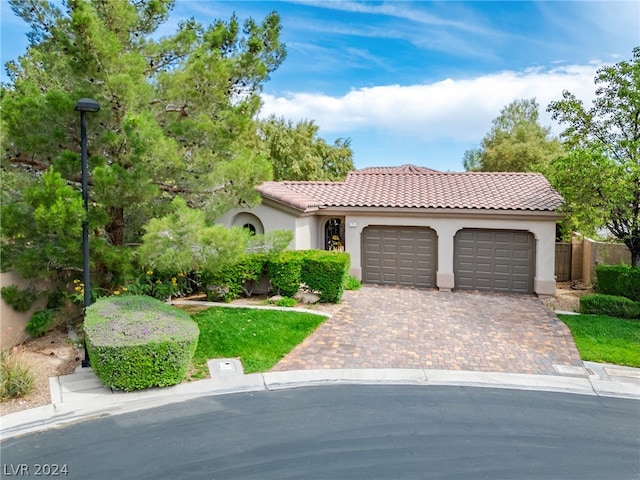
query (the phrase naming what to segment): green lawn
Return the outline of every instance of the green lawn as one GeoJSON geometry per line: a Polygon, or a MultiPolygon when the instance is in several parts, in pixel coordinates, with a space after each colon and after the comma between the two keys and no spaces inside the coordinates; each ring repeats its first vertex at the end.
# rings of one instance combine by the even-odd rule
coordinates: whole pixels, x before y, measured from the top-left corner
{"type": "Polygon", "coordinates": [[[192,315],[200,329],[198,346],[193,359],[194,377],[201,376],[206,369],[206,361],[215,358],[240,358],[245,373],[268,371],[282,358],[321,324],[327,318],[320,315],[291,311],[269,310],[242,308],[213,307],[192,315]]]}
{"type": "Polygon", "coordinates": [[[604,315],[561,315],[557,315],[570,329],[582,360],[606,363],[636,367],[640,367],[640,320],[623,319],[604,315]]]}

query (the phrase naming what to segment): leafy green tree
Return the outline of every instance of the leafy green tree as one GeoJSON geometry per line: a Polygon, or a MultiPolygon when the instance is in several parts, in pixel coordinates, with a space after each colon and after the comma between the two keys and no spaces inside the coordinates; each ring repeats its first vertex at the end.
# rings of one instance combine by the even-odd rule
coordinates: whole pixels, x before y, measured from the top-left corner
{"type": "MultiPolygon", "coordinates": [[[[65,225],[33,230],[27,224],[19,228],[14,224],[33,222],[33,213],[44,204],[30,204],[24,188],[44,189],[44,173],[77,189],[80,178],[78,113],[73,110],[78,99],[86,97],[96,99],[102,106],[100,112],[87,114],[90,173],[90,216],[93,270],[104,273],[106,279],[123,273],[127,266],[120,262],[129,246],[139,244],[145,223],[168,212],[171,199],[182,196],[190,207],[201,209],[210,221],[230,207],[252,205],[260,199],[253,186],[271,177],[271,165],[259,152],[255,118],[261,105],[259,94],[264,83],[287,55],[279,39],[281,27],[279,17],[274,11],[260,24],[249,18],[242,26],[234,15],[228,22],[217,20],[206,27],[191,19],[180,23],[175,34],[157,39],[158,28],[168,20],[174,0],[68,0],[64,11],[46,0],[11,0],[12,10],[31,26],[29,50],[16,61],[5,65],[10,82],[1,88],[2,176],[12,180],[2,187],[3,247],[20,245],[24,248],[3,249],[3,263],[18,267],[40,259],[38,234],[68,250],[56,262],[34,263],[27,271],[46,276],[81,266],[80,242],[65,242],[80,230],[80,217],[66,218],[65,225]]],[[[68,191],[58,187],[54,206],[65,201],[68,191]]]]}
{"type": "Polygon", "coordinates": [[[551,163],[550,177],[554,185],[567,200],[575,226],[588,234],[594,234],[598,229],[605,228],[626,245],[632,254],[632,266],[640,266],[640,46],[633,49],[632,59],[599,69],[595,78],[596,96],[592,107],[588,109],[570,92],[564,90],[562,100],[552,102],[548,108],[554,119],[566,126],[561,136],[570,150],[569,154],[551,163]]]}
{"type": "Polygon", "coordinates": [[[550,128],[542,127],[539,123],[539,106],[535,99],[513,101],[502,109],[499,116],[493,120],[493,126],[491,130],[483,139],[479,148],[469,150],[465,152],[463,162],[464,168],[468,171],[539,171],[562,152],[562,145],[557,139],[550,137],[550,128]]]}
{"type": "Polygon", "coordinates": [[[319,127],[312,121],[303,120],[294,125],[292,121],[272,116],[260,123],[259,129],[262,136],[262,147],[264,154],[272,166],[275,180],[323,180],[334,181],[344,179],[349,171],[354,169],[349,139],[337,139],[332,146],[318,136],[319,127]]]}
{"type": "Polygon", "coordinates": [[[137,251],[143,265],[166,274],[196,271],[209,274],[214,273],[233,263],[238,257],[244,253],[249,239],[249,231],[240,227],[227,228],[218,224],[211,225],[207,222],[203,211],[188,207],[184,199],[176,196],[171,205],[173,211],[166,216],[152,219],[145,228],[146,232],[143,236],[141,245],[137,251]]]}

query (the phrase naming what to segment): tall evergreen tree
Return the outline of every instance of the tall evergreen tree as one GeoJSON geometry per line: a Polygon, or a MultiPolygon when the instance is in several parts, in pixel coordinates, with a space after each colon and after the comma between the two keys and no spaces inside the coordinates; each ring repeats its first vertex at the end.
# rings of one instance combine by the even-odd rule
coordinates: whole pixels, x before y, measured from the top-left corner
{"type": "Polygon", "coordinates": [[[32,265],[24,273],[42,275],[80,267],[80,206],[79,202],[80,148],[78,113],[73,110],[79,98],[93,98],[101,104],[100,112],[88,114],[92,259],[107,276],[121,273],[131,252],[126,247],[140,243],[144,225],[151,219],[168,213],[171,200],[179,195],[192,207],[203,209],[210,221],[229,207],[257,203],[256,184],[271,177],[271,165],[258,153],[255,118],[261,105],[260,94],[262,86],[287,55],[280,38],[280,18],[274,11],[259,23],[250,18],[242,25],[236,16],[204,26],[192,19],[181,22],[173,35],[157,38],[158,28],[168,20],[174,0],[67,0],[65,10],[45,0],[10,0],[13,11],[31,26],[29,50],[17,61],[6,64],[9,81],[1,90],[0,106],[2,114],[2,231],[3,263],[17,266],[32,265]],[[51,222],[36,212],[53,208],[67,209],[63,222],[51,222]],[[56,246],[57,260],[50,262],[45,245],[56,246]]]}

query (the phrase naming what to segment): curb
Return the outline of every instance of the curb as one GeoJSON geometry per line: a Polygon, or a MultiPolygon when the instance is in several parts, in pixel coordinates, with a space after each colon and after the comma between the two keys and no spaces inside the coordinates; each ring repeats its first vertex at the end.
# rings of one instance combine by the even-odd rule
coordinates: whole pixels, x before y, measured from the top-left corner
{"type": "Polygon", "coordinates": [[[295,307],[284,307],[273,305],[251,305],[201,301],[189,300],[172,300],[171,305],[187,305],[202,306],[228,308],[245,309],[272,310],[305,313],[309,313],[320,316],[331,317],[332,313],[325,312],[318,310],[295,307]]]}
{"type": "MultiPolygon", "coordinates": [[[[99,383],[92,370],[84,369],[75,374],[50,378],[52,404],[7,415],[1,418],[0,438],[4,439],[50,429],[89,419],[115,415],[184,401],[200,397],[334,385],[396,385],[435,386],[458,386],[526,390],[620,398],[640,400],[640,379],[634,378],[639,369],[627,369],[635,375],[632,381],[602,379],[597,372],[587,376],[566,376],[418,369],[363,369],[307,370],[259,373],[244,375],[240,372],[236,375],[223,376],[162,388],[154,388],[133,392],[115,392],[99,383]]],[[[586,363],[587,371],[606,370],[606,365],[586,363]]]]}

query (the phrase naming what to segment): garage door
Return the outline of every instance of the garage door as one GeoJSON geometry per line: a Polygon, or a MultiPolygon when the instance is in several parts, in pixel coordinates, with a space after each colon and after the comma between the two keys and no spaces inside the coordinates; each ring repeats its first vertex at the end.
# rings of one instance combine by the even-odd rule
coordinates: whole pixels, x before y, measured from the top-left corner
{"type": "Polygon", "coordinates": [[[454,264],[455,288],[514,293],[533,293],[535,240],[531,233],[522,231],[464,229],[457,232],[454,242],[454,264]]]}
{"type": "Polygon", "coordinates": [[[362,251],[363,281],[367,283],[387,284],[434,288],[436,279],[436,261],[437,257],[436,248],[437,242],[435,233],[432,229],[420,227],[401,227],[371,226],[364,228],[362,237],[363,245],[362,251]]]}

